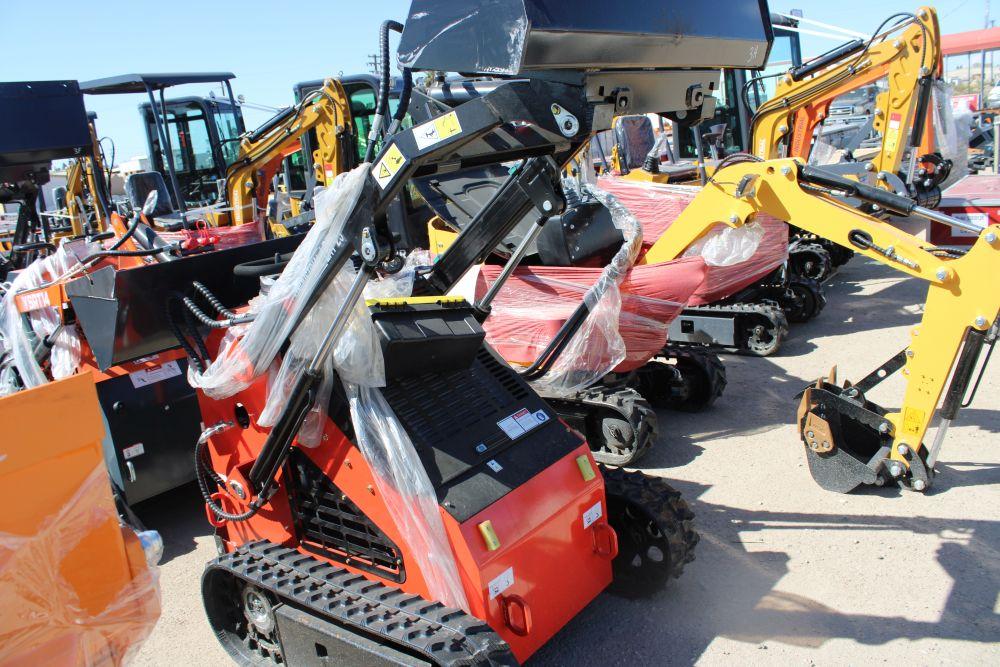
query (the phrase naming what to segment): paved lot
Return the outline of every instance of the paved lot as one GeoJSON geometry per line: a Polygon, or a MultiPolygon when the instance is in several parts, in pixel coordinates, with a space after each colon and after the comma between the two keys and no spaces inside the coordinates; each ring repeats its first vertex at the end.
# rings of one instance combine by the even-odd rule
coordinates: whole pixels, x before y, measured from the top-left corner
{"type": "MultiPolygon", "coordinates": [[[[647,601],[630,601],[601,595],[532,660],[534,665],[755,664],[1000,664],[1000,373],[994,363],[973,406],[961,414],[944,447],[934,489],[925,496],[886,488],[844,496],[823,492],[811,481],[792,423],[795,392],[837,363],[843,377],[860,378],[905,345],[908,328],[918,320],[925,287],[857,258],[828,285],[829,306],[816,321],[797,327],[779,359],[726,358],[730,384],[725,397],[711,411],[693,416],[661,412],[661,439],[642,467],[673,482],[692,504],[702,538],[695,562],[669,588],[647,601]]],[[[223,665],[229,662],[209,630],[201,605],[199,583],[203,563],[214,556],[212,537],[193,486],[164,497],[141,511],[143,518],[165,536],[166,552],[162,570],[163,617],[136,657],[139,665],[223,665]]],[[[890,406],[901,385],[889,381],[872,397],[890,406]]]]}

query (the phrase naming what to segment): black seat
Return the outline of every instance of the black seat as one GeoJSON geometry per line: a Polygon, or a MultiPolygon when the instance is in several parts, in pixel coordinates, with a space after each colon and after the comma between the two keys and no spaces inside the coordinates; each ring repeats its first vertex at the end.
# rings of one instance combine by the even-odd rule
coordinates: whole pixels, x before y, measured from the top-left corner
{"type": "Polygon", "coordinates": [[[124,190],[134,210],[140,210],[144,204],[149,193],[155,190],[158,194],[157,204],[150,217],[154,218],[170,216],[175,210],[170,193],[161,174],[157,172],[136,172],[127,177],[124,184],[124,190]]]}
{"type": "Polygon", "coordinates": [[[618,148],[618,156],[625,171],[642,167],[647,154],[651,151],[655,143],[655,137],[652,124],[646,115],[620,116],[614,123],[615,142],[618,148]]]}

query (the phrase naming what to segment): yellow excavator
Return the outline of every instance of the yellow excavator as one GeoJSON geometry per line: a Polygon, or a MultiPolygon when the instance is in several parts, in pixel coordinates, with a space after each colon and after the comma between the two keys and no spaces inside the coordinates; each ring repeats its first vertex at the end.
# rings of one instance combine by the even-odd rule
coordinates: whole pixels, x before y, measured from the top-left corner
{"type": "MultiPolygon", "coordinates": [[[[883,485],[894,481],[920,492],[930,487],[944,436],[972,387],[982,351],[995,345],[999,328],[1000,292],[995,287],[995,276],[1000,264],[1000,240],[995,230],[933,211],[906,197],[804,164],[800,159],[767,160],[744,155],[728,157],[702,191],[671,226],[671,232],[651,247],[642,261],[652,263],[675,259],[691,244],[719,222],[736,227],[750,223],[757,214],[769,214],[930,284],[922,321],[912,332],[907,346],[860,381],[837,384],[835,370],[803,392],[797,422],[812,475],[823,488],[844,493],[862,484],[883,485]],[[968,251],[960,254],[927,243],[842,201],[848,196],[899,216],[917,216],[979,235],[979,239],[968,251]],[[867,392],[897,371],[906,378],[906,390],[900,408],[889,411],[866,399],[867,392]],[[927,435],[937,409],[939,420],[933,440],[928,444],[927,435]]],[[[979,371],[984,372],[988,354],[979,371]]]]}
{"type": "MultiPolygon", "coordinates": [[[[815,144],[818,126],[830,118],[831,103],[842,95],[885,79],[887,87],[875,96],[872,127],[880,136],[876,152],[864,161],[830,165],[830,169],[884,189],[912,194],[927,204],[938,184],[947,174],[945,165],[934,158],[934,136],[931,109],[934,82],[941,79],[943,68],[940,31],[935,9],[921,6],[915,13],[897,13],[886,19],[870,39],[850,41],[805,64],[790,69],[778,78],[775,94],[758,106],[751,122],[751,147],[753,154],[765,159],[784,157],[809,158],[815,144]],[[908,164],[904,166],[903,159],[908,154],[908,164]]],[[[750,80],[750,87],[760,80],[750,80]]]]}

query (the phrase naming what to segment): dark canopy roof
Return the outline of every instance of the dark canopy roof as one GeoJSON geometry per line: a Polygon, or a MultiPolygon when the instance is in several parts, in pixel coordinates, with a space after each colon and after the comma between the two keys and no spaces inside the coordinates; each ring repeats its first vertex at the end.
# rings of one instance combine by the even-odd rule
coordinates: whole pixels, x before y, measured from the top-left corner
{"type": "Polygon", "coordinates": [[[234,79],[235,75],[228,72],[210,72],[208,73],[186,73],[128,74],[82,82],[80,84],[81,91],[86,94],[112,94],[141,93],[146,92],[147,86],[155,91],[177,85],[220,82],[234,79]]]}

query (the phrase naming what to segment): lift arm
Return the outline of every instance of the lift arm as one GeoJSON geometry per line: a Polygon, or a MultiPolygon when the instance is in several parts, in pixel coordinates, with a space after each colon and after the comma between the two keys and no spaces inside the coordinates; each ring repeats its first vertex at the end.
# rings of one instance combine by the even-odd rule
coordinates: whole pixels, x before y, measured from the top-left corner
{"type": "Polygon", "coordinates": [[[831,102],[838,96],[887,77],[889,89],[878,96],[873,126],[882,136],[879,153],[871,161],[873,172],[895,174],[900,170],[903,153],[911,146],[921,149],[915,152],[927,153],[933,141],[933,133],[927,131],[930,121],[928,112],[932,79],[941,77],[943,66],[940,31],[935,10],[929,7],[921,7],[910,22],[892,29],[866,50],[864,41],[852,42],[811,63],[790,70],[779,79],[775,95],[760,106],[751,123],[751,144],[754,155],[766,159],[793,157],[808,159],[816,126],[828,116],[831,102]]]}
{"type": "Polygon", "coordinates": [[[309,95],[297,104],[281,112],[260,127],[244,135],[240,147],[240,155],[227,172],[226,184],[228,201],[233,210],[232,224],[237,225],[254,221],[254,211],[266,211],[269,184],[284,158],[301,149],[301,137],[315,128],[319,145],[314,154],[314,163],[319,171],[329,164],[331,173],[341,173],[346,170],[343,162],[347,154],[345,141],[353,132],[348,98],[340,82],[333,79],[327,79],[321,88],[309,95]]]}
{"type": "MultiPolygon", "coordinates": [[[[898,363],[883,364],[879,376],[843,389],[854,406],[860,406],[869,415],[836,415],[836,419],[857,418],[876,431],[874,437],[887,448],[880,456],[881,445],[860,457],[868,473],[845,489],[841,484],[836,490],[848,490],[862,482],[876,483],[885,470],[909,471],[915,475],[913,487],[922,490],[927,487],[936,453],[924,446],[924,440],[960,350],[983,337],[988,331],[995,337],[1000,297],[994,281],[1000,262],[1000,240],[995,230],[979,228],[920,207],[910,200],[808,167],[794,159],[743,163],[719,171],[641,261],[652,264],[677,258],[692,243],[720,223],[738,228],[760,214],[771,215],[928,283],[928,293],[921,323],[911,333],[910,342],[898,363]],[[966,254],[956,258],[885,222],[861,212],[834,198],[833,193],[863,198],[902,215],[919,215],[979,232],[979,239],[966,254]],[[863,391],[899,368],[906,379],[906,391],[899,411],[883,412],[864,400],[863,391]]],[[[815,453],[830,455],[839,448],[849,452],[854,444],[844,440],[860,436],[830,423],[835,419],[828,411],[810,423],[828,427],[829,439],[808,438],[804,420],[800,423],[807,446],[815,453]]],[[[965,377],[963,386],[954,387],[959,403],[971,377],[965,377]]],[[[906,473],[889,475],[898,478],[906,473]]]]}

